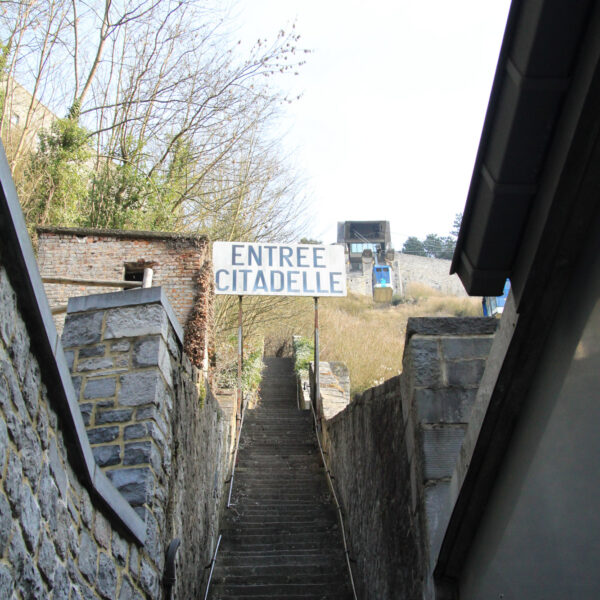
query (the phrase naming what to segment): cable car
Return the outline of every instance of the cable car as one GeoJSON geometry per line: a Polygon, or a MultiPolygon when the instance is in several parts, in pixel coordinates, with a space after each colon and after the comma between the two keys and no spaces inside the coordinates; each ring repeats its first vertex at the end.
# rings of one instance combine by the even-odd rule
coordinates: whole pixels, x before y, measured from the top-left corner
{"type": "Polygon", "coordinates": [[[482,302],[484,316],[493,316],[502,314],[510,288],[510,280],[507,279],[501,296],[495,297],[483,297],[482,302]]]}

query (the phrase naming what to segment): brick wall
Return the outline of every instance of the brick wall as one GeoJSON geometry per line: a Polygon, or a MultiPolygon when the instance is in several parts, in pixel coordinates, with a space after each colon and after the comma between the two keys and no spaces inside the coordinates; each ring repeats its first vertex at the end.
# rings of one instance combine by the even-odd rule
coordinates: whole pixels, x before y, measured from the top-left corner
{"type": "MultiPolygon", "coordinates": [[[[186,237],[165,233],[124,231],[107,231],[84,229],[40,228],[38,232],[38,262],[42,276],[62,276],[76,278],[106,280],[123,280],[125,263],[153,263],[153,286],[162,286],[179,321],[185,327],[197,296],[206,290],[198,286],[204,269],[210,268],[210,262],[208,241],[203,238],[186,237]]],[[[69,297],[116,291],[112,288],[104,288],[57,284],[44,284],[51,308],[66,303],[69,297]]],[[[56,320],[58,325],[62,325],[63,317],[58,316],[56,320]]]]}

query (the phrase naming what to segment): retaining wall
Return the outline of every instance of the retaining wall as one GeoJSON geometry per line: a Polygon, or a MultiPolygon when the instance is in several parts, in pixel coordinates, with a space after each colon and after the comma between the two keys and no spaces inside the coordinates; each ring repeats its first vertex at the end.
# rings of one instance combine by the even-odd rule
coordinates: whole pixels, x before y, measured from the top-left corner
{"type": "MultiPolygon", "coordinates": [[[[18,295],[3,266],[0,270],[0,535],[0,598],[121,599],[164,598],[163,579],[166,546],[174,536],[182,539],[177,566],[177,593],[179,598],[195,597],[199,592],[205,565],[209,562],[218,526],[218,513],[228,464],[227,439],[229,426],[211,394],[202,402],[198,395],[198,373],[181,352],[181,341],[156,290],[142,290],[156,296],[150,304],[71,313],[64,336],[71,349],[68,354],[94,453],[101,467],[122,495],[122,509],[133,506],[142,526],[142,544],[100,500],[74,455],[73,445],[80,443],[65,429],[64,416],[55,406],[56,388],[44,385],[49,364],[38,360],[35,345],[18,305],[18,295]]],[[[108,296],[125,296],[128,292],[108,296]]]]}
{"type": "Polygon", "coordinates": [[[333,406],[339,403],[336,385],[321,387],[322,400],[318,403],[322,439],[329,468],[334,477],[334,484],[344,510],[359,597],[376,600],[433,597],[429,556],[435,556],[447,516],[446,503],[450,480],[497,323],[494,319],[464,318],[409,319],[401,374],[367,391],[330,419],[324,409],[330,404],[328,389],[335,389],[332,399],[333,406]]]}

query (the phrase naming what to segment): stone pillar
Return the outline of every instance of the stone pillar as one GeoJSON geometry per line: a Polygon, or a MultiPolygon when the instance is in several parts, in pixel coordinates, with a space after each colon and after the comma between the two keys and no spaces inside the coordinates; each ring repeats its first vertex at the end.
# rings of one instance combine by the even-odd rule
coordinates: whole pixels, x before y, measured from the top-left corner
{"type": "Polygon", "coordinates": [[[147,566],[148,576],[158,581],[164,563],[165,507],[168,494],[172,444],[171,415],[174,400],[173,371],[181,361],[182,335],[181,329],[160,287],[73,298],[69,302],[62,340],[92,448],[97,463],[147,525],[147,549],[155,564],[147,566]]]}
{"type": "Polygon", "coordinates": [[[410,467],[413,511],[423,502],[426,529],[425,533],[430,557],[436,557],[448,516],[448,496],[450,481],[459,452],[498,322],[494,319],[480,318],[411,318],[408,323],[403,362],[402,389],[403,419],[410,467]]]}

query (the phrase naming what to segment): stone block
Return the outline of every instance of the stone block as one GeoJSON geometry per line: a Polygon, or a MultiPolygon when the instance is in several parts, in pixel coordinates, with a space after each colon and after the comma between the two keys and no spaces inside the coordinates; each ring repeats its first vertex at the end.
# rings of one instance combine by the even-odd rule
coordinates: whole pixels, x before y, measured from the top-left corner
{"type": "Polygon", "coordinates": [[[67,570],[59,563],[55,571],[53,582],[53,600],[69,600],[70,583],[67,570]]]}
{"type": "Polygon", "coordinates": [[[30,551],[35,551],[40,536],[41,518],[41,512],[36,500],[28,485],[22,485],[20,522],[24,540],[30,551]]]}
{"type": "Polygon", "coordinates": [[[117,489],[121,492],[125,499],[133,506],[140,506],[147,502],[152,495],[154,486],[154,475],[149,467],[140,467],[128,469],[120,469],[106,472],[108,476],[117,489]]]}
{"type": "Polygon", "coordinates": [[[134,343],[133,354],[133,364],[135,367],[158,366],[159,362],[159,354],[161,339],[159,336],[154,336],[147,338],[138,340],[134,343]]]}
{"type": "Polygon", "coordinates": [[[79,372],[83,372],[98,371],[110,369],[114,367],[114,361],[112,357],[94,357],[78,361],[77,370],[79,372]]]}
{"type": "Polygon", "coordinates": [[[166,313],[162,307],[158,304],[118,308],[111,310],[107,313],[104,338],[109,339],[131,337],[139,337],[158,334],[167,339],[168,331],[168,321],[166,313]]]}
{"type": "Polygon", "coordinates": [[[6,547],[10,538],[12,523],[12,515],[10,505],[4,494],[0,494],[0,555],[3,555],[6,547]]]}
{"type": "Polygon", "coordinates": [[[425,499],[425,516],[427,527],[430,559],[434,565],[439,551],[448,520],[450,508],[449,489],[449,482],[445,481],[441,481],[431,485],[426,486],[424,491],[425,499]]]}
{"type": "Polygon", "coordinates": [[[164,384],[161,379],[158,370],[150,370],[127,373],[120,377],[120,390],[118,396],[119,404],[123,406],[140,406],[150,404],[158,405],[164,397],[165,393],[164,384]]]}
{"type": "Polygon", "coordinates": [[[131,421],[133,413],[133,409],[112,409],[108,410],[100,410],[96,412],[95,425],[98,425],[110,423],[121,423],[131,421]]]}
{"type": "Polygon", "coordinates": [[[441,338],[441,347],[443,357],[447,360],[458,360],[478,358],[486,359],[489,353],[494,336],[474,336],[472,337],[445,337],[441,338]]]}
{"type": "Polygon", "coordinates": [[[94,406],[94,404],[88,403],[84,404],[80,404],[80,409],[84,424],[87,428],[90,424],[94,406]]]}
{"type": "Polygon", "coordinates": [[[409,369],[415,386],[434,387],[441,383],[441,379],[440,362],[438,350],[438,344],[436,339],[416,335],[411,338],[408,350],[408,355],[410,363],[409,369]]]}
{"type": "Polygon", "coordinates": [[[91,444],[100,444],[114,441],[118,437],[119,433],[119,426],[109,426],[107,427],[97,427],[99,428],[88,429],[88,437],[91,444]]]}
{"type": "Polygon", "coordinates": [[[112,600],[116,597],[117,575],[116,568],[111,558],[105,553],[101,551],[99,559],[99,564],[97,582],[97,589],[101,596],[107,600],[112,600]]]}
{"type": "Polygon", "coordinates": [[[100,512],[96,512],[94,520],[94,537],[102,547],[108,550],[110,548],[111,540],[111,534],[112,530],[109,522],[100,512]]]}
{"type": "Polygon", "coordinates": [[[102,378],[88,378],[84,388],[83,398],[87,399],[106,398],[114,396],[116,392],[116,377],[104,377],[102,378]]]}
{"type": "Polygon", "coordinates": [[[114,352],[125,352],[129,351],[131,345],[129,341],[123,340],[119,340],[121,341],[113,342],[111,345],[111,351],[114,352]]]}
{"type": "Polygon", "coordinates": [[[83,358],[100,357],[104,357],[106,350],[106,344],[100,344],[95,346],[90,346],[79,349],[78,355],[79,361],[83,358]]]}
{"type": "Polygon", "coordinates": [[[142,441],[142,442],[125,443],[124,449],[123,464],[128,465],[151,464],[156,471],[160,468],[161,458],[157,448],[151,441],[142,441]]]}
{"type": "Polygon", "coordinates": [[[21,439],[21,459],[24,474],[28,477],[33,487],[37,487],[37,482],[40,474],[42,463],[42,450],[40,442],[37,436],[32,428],[24,427],[21,439]]]}
{"type": "Polygon", "coordinates": [[[445,388],[433,390],[431,389],[424,388],[415,390],[414,396],[414,400],[419,422],[434,423],[467,423],[474,402],[477,394],[477,388],[464,389],[458,388],[445,388]]]}
{"type": "Polygon", "coordinates": [[[478,387],[485,369],[486,361],[483,359],[473,359],[475,360],[449,361],[444,363],[446,374],[447,383],[451,386],[462,387],[478,387]]]}
{"type": "Polygon", "coordinates": [[[424,470],[423,476],[425,480],[445,478],[451,476],[461,447],[465,431],[465,427],[440,427],[438,428],[423,428],[421,431],[421,439],[423,456],[424,470]]]}
{"type": "Polygon", "coordinates": [[[102,467],[119,464],[121,461],[121,449],[119,445],[109,445],[105,446],[92,447],[92,450],[96,463],[102,467]]]}
{"type": "Polygon", "coordinates": [[[96,578],[97,554],[98,556],[97,546],[90,534],[85,529],[81,533],[81,539],[78,560],[79,569],[88,582],[93,583],[96,578]]]}
{"type": "Polygon", "coordinates": [[[8,567],[4,564],[0,564],[0,597],[9,599],[13,597],[14,584],[15,584],[12,573],[8,567]]]}
{"type": "Polygon", "coordinates": [[[138,438],[148,437],[150,429],[148,423],[137,423],[139,424],[130,425],[125,427],[123,436],[125,440],[140,439],[138,438]]]}
{"type": "Polygon", "coordinates": [[[63,330],[62,338],[62,344],[64,348],[68,348],[97,343],[101,340],[102,327],[104,312],[90,312],[84,313],[67,314],[63,330]]]}
{"type": "Polygon", "coordinates": [[[118,532],[112,530],[112,553],[115,558],[117,562],[120,566],[125,566],[127,562],[128,550],[128,545],[125,539],[120,536],[118,532]]]}
{"type": "Polygon", "coordinates": [[[47,582],[51,583],[54,579],[54,573],[57,561],[56,560],[56,553],[52,542],[48,535],[44,532],[38,555],[38,566],[42,575],[47,582]]]}

